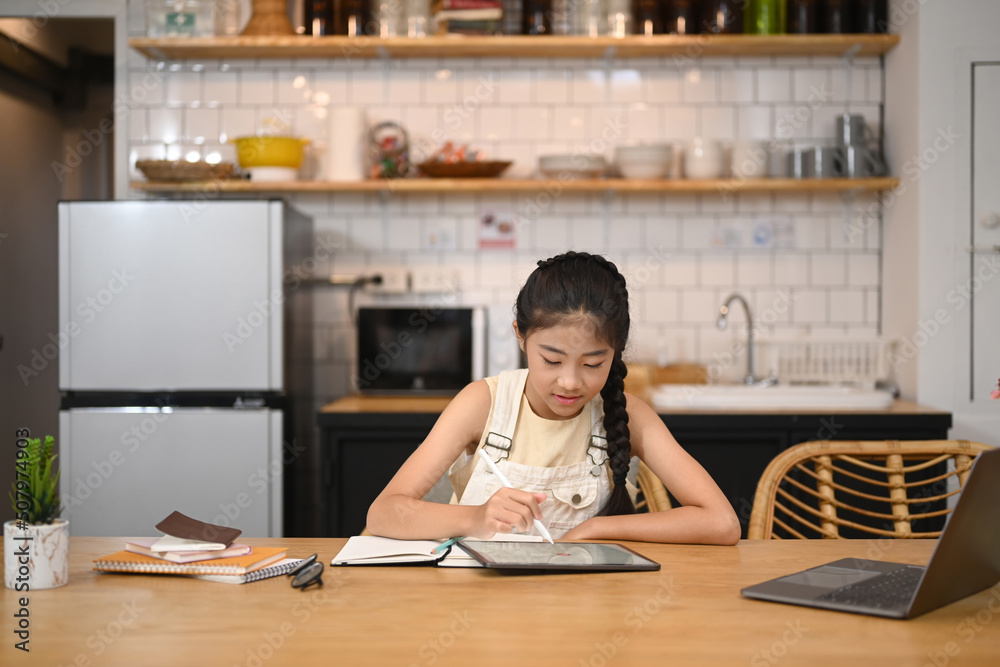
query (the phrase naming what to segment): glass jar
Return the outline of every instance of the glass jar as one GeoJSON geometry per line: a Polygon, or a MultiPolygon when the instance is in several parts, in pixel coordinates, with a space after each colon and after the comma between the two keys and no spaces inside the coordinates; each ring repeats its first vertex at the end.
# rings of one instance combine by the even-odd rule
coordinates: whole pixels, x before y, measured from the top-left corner
{"type": "Polygon", "coordinates": [[[406,28],[405,11],[402,0],[372,0],[373,24],[372,29],[375,36],[383,38],[402,36],[406,34],[406,28]]]}
{"type": "Polygon", "coordinates": [[[783,34],[785,29],[786,15],[786,0],[747,0],[744,21],[744,31],[748,34],[768,35],[783,34]]]}
{"type": "Polygon", "coordinates": [[[217,36],[238,36],[242,28],[241,21],[241,5],[239,0],[216,0],[214,4],[214,34],[217,36]]]}
{"type": "Polygon", "coordinates": [[[406,18],[406,35],[411,38],[416,37],[428,37],[431,12],[430,7],[430,0],[405,0],[406,18]]]}
{"type": "Polygon", "coordinates": [[[522,7],[523,16],[522,14],[523,34],[530,35],[552,35],[552,30],[551,20],[552,6],[551,0],[524,0],[522,7]]]}
{"type": "Polygon", "coordinates": [[[700,32],[699,8],[697,0],[667,0],[664,4],[664,31],[669,34],[696,34],[700,32]]]}
{"type": "Polygon", "coordinates": [[[703,32],[710,34],[739,34],[743,32],[743,13],[745,0],[704,0],[702,4],[702,19],[701,28],[703,32]]]}
{"type": "Polygon", "coordinates": [[[787,33],[792,34],[809,34],[818,32],[818,11],[817,0],[787,0],[787,33]]]}
{"type": "Polygon", "coordinates": [[[607,0],[607,34],[613,37],[624,37],[633,33],[633,15],[630,0],[607,0]]]}
{"type": "Polygon", "coordinates": [[[607,34],[607,11],[606,0],[576,0],[574,19],[574,34],[582,36],[595,37],[607,34]]]}

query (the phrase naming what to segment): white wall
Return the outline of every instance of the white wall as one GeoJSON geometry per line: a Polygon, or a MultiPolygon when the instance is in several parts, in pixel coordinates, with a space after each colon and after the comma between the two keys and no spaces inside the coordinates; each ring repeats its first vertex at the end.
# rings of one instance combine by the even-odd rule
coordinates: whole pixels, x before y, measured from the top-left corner
{"type": "MultiPolygon", "coordinates": [[[[337,247],[330,267],[338,273],[369,272],[392,266],[444,265],[459,272],[459,302],[489,305],[492,330],[490,372],[518,363],[510,327],[512,299],[536,260],[573,248],[606,253],[628,274],[636,325],[631,357],[651,361],[700,361],[718,367],[724,380],[742,377],[744,360],[725,360],[742,327],[719,333],[714,324],[718,307],[732,289],[746,293],[758,314],[769,312],[762,324],[765,333],[865,336],[879,333],[881,225],[850,236],[843,231],[844,207],[837,195],[625,195],[606,200],[601,194],[523,195],[360,195],[309,194],[287,197],[316,218],[319,238],[337,247]],[[517,214],[521,223],[515,250],[481,249],[476,235],[481,213],[490,210],[517,214]],[[753,233],[762,227],[790,230],[783,246],[756,244],[753,233]]],[[[835,114],[848,107],[867,116],[877,131],[882,97],[881,67],[877,58],[858,59],[848,89],[842,61],[836,58],[722,58],[677,62],[671,58],[615,60],[608,72],[601,60],[491,59],[384,61],[338,60],[271,60],[189,61],[162,65],[129,51],[129,94],[142,94],[120,130],[132,158],[220,154],[234,158],[226,139],[257,132],[267,117],[287,118],[293,132],[323,143],[327,127],[322,116],[331,105],[363,105],[371,121],[400,120],[416,143],[433,146],[436,132],[515,162],[509,175],[532,175],[539,155],[596,148],[610,158],[616,143],[640,141],[683,141],[698,134],[721,140],[780,138],[782,145],[832,142],[835,114]],[[609,142],[602,139],[611,126],[620,128],[609,142]]],[[[346,296],[341,293],[318,293],[316,343],[321,402],[349,392],[355,352],[346,296]]],[[[873,197],[862,194],[848,213],[869,205],[873,197]]],[[[142,32],[142,22],[130,13],[130,31],[142,32]]],[[[407,301],[441,302],[434,296],[407,301]]]]}
{"type": "MultiPolygon", "coordinates": [[[[972,406],[968,402],[969,307],[960,308],[947,295],[968,282],[968,256],[963,248],[969,241],[967,219],[960,219],[968,189],[968,109],[962,104],[968,97],[964,58],[971,52],[993,51],[997,59],[996,29],[1000,24],[1000,4],[989,0],[953,0],[946,2],[899,0],[892,3],[892,13],[903,41],[887,58],[886,112],[893,165],[909,188],[887,211],[885,243],[885,332],[911,340],[919,353],[900,368],[905,394],[924,404],[955,412],[954,437],[969,437],[1000,446],[1000,405],[972,406]],[[942,309],[949,317],[945,326],[933,327],[930,323],[942,309]],[[949,134],[960,136],[952,147],[938,139],[949,134]]],[[[979,303],[978,308],[997,308],[1000,304],[979,303]]]]}

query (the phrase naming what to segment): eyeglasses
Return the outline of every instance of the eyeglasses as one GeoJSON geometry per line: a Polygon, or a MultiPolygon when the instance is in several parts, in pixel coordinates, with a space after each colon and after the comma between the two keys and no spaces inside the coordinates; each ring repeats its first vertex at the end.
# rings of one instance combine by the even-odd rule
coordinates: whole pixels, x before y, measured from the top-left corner
{"type": "Polygon", "coordinates": [[[300,562],[287,574],[293,577],[291,583],[292,587],[303,590],[314,584],[322,585],[322,574],[324,570],[324,566],[322,562],[317,561],[317,554],[314,554],[300,562]]]}

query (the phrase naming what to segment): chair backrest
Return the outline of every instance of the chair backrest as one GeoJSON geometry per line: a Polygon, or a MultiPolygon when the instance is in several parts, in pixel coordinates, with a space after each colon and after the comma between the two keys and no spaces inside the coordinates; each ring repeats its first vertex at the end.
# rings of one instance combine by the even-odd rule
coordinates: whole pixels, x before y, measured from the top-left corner
{"type": "Polygon", "coordinates": [[[662,481],[640,460],[637,479],[638,491],[636,502],[636,512],[656,512],[671,509],[671,502],[662,481]]]}
{"type": "Polygon", "coordinates": [[[966,479],[973,460],[979,452],[991,449],[987,444],[962,440],[890,441],[814,441],[793,446],[775,457],[765,470],[758,484],[748,529],[749,539],[792,539],[859,537],[935,538],[939,536],[945,515],[949,513],[948,498],[958,493],[966,479]]]}

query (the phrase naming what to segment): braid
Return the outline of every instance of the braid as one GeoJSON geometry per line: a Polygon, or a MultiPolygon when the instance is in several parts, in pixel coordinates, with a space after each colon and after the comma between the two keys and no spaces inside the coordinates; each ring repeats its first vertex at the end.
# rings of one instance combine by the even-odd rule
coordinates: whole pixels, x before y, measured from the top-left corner
{"type": "Polygon", "coordinates": [[[592,318],[597,336],[615,349],[607,381],[601,391],[604,407],[604,428],[607,436],[608,452],[614,485],[610,498],[598,514],[603,515],[633,514],[635,509],[625,485],[631,457],[631,450],[624,384],[627,369],[622,357],[630,329],[627,282],[614,264],[602,256],[583,252],[570,251],[538,262],[537,267],[520,291],[515,303],[515,314],[518,331],[526,337],[531,331],[557,325],[566,317],[583,313],[592,318]]]}
{"type": "Polygon", "coordinates": [[[628,371],[620,351],[616,351],[606,383],[601,392],[604,403],[604,427],[606,432],[608,452],[614,484],[611,495],[599,515],[635,514],[635,508],[626,488],[626,480],[631,458],[630,432],[628,425],[629,419],[626,407],[626,398],[624,392],[624,379],[628,371]]]}

